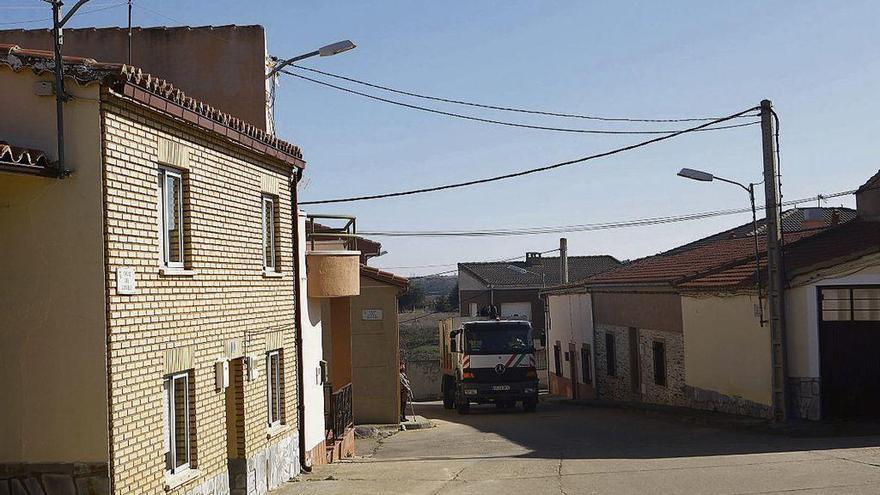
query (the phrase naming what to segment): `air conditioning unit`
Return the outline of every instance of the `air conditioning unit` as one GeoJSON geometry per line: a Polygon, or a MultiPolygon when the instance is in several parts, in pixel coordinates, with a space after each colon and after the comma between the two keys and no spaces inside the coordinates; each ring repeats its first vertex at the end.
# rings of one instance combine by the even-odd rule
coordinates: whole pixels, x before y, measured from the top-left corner
{"type": "Polygon", "coordinates": [[[215,362],[215,379],[216,389],[219,391],[224,391],[229,385],[230,376],[229,373],[229,361],[225,359],[222,359],[215,362]]]}

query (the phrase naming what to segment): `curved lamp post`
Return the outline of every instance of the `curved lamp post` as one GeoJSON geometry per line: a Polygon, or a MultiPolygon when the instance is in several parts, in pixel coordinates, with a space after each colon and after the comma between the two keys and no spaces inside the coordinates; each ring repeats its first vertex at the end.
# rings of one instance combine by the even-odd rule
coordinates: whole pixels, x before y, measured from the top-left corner
{"type": "Polygon", "coordinates": [[[356,45],[350,39],[337,42],[322,47],[317,50],[293,57],[288,59],[282,60],[276,57],[270,57],[276,64],[266,76],[267,79],[271,78],[279,71],[289,65],[298,61],[316,56],[326,57],[336,55],[356,48],[356,45]]]}
{"type": "Polygon", "coordinates": [[[687,168],[682,168],[677,174],[678,176],[693,180],[704,182],[720,181],[738,186],[748,193],[752,212],[753,233],[755,254],[755,274],[758,293],[759,317],[762,327],[765,321],[764,318],[763,307],[761,300],[760,265],[759,260],[759,249],[755,201],[754,191],[755,183],[749,183],[747,186],[736,181],[716,176],[710,173],[698,170],[687,168]]]}

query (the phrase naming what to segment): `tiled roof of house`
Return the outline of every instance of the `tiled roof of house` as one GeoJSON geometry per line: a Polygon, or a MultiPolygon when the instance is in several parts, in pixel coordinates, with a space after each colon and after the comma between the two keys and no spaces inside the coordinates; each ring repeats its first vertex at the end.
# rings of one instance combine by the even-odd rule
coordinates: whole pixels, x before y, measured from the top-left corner
{"type": "Polygon", "coordinates": [[[0,140],[0,170],[5,169],[17,172],[45,175],[49,172],[47,169],[49,162],[43,151],[14,146],[4,141],[0,140]]]}
{"type": "MultiPolygon", "coordinates": [[[[857,219],[797,240],[790,240],[784,249],[784,260],[786,275],[791,278],[800,274],[858,258],[870,254],[880,252],[880,223],[857,219]]],[[[755,261],[751,257],[726,268],[691,279],[678,285],[682,290],[730,290],[755,286],[755,261]]],[[[761,252],[759,275],[766,280],[766,253],[761,252]]]]}
{"type": "Polygon", "coordinates": [[[361,264],[360,267],[360,273],[361,275],[378,281],[388,283],[396,286],[404,290],[408,289],[409,283],[409,279],[376,268],[361,264]]]}
{"type": "MultiPolygon", "coordinates": [[[[167,81],[148,74],[137,68],[123,64],[97,62],[89,58],[64,56],[65,75],[81,84],[96,82],[110,85],[115,91],[157,110],[223,136],[240,144],[264,154],[275,157],[293,166],[303,167],[302,153],[298,147],[203,102],[190,97],[167,81]]],[[[24,49],[16,45],[0,44],[0,63],[16,71],[27,68],[38,74],[54,71],[54,55],[50,51],[24,49]]]]}
{"type": "MultiPolygon", "coordinates": [[[[755,230],[751,221],[741,225],[674,248],[665,252],[665,254],[683,251],[715,242],[716,240],[750,237],[755,230]]],[[[835,225],[834,222],[843,223],[853,220],[856,216],[856,211],[850,208],[840,207],[821,207],[821,226],[828,227],[835,225]]],[[[796,232],[804,229],[803,225],[805,221],[805,208],[793,208],[782,212],[781,217],[782,229],[784,233],[796,232]]],[[[762,218],[757,220],[757,230],[760,236],[766,233],[766,219],[762,218]]]]}
{"type": "MultiPolygon", "coordinates": [[[[634,261],[619,268],[590,278],[585,281],[585,285],[675,285],[700,276],[753,260],[755,248],[753,237],[718,240],[682,251],[674,251],[663,253],[634,261]]],[[[824,229],[819,228],[786,233],[787,242],[791,242],[818,234],[824,229]]],[[[766,238],[759,237],[759,251],[766,251],[766,238]]]]}
{"type": "MultiPolygon", "coordinates": [[[[543,257],[538,264],[529,265],[525,262],[488,262],[458,263],[458,269],[466,271],[479,279],[484,283],[496,287],[538,287],[556,285],[561,282],[560,257],[543,257]]],[[[585,279],[593,275],[607,271],[620,266],[621,262],[610,255],[599,255],[595,256],[568,256],[569,272],[569,281],[576,281],[585,279]]]]}

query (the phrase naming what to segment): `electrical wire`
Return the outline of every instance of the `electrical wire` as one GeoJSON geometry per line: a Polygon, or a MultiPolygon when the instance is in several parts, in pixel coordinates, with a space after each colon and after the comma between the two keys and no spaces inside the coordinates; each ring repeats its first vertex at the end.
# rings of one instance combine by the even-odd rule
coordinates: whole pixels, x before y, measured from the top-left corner
{"type": "MultiPolygon", "coordinates": [[[[18,21],[0,22],[0,26],[28,24],[43,22],[52,22],[53,18],[40,18],[38,19],[30,19],[18,21]]],[[[128,4],[125,2],[111,4],[106,6],[78,12],[76,16],[86,15],[96,13],[128,4]]]]}
{"type": "Polygon", "coordinates": [[[447,103],[501,111],[521,113],[554,117],[571,118],[611,122],[669,123],[694,122],[715,120],[716,117],[658,119],[644,118],[617,118],[534,110],[512,107],[497,106],[460,100],[431,96],[397,89],[365,81],[291,63],[290,67],[357,84],[389,92],[417,98],[447,103]]]}
{"type": "Polygon", "coordinates": [[[497,176],[443,185],[397,192],[342,198],[299,202],[300,205],[339,203],[379,199],[411,195],[445,190],[498,181],[538,173],[613,155],[643,147],[663,141],[719,123],[732,120],[755,110],[759,107],[753,107],[746,110],[693,127],[630,145],[608,151],[558,163],[497,176]]]}
{"type": "MultiPolygon", "coordinates": [[[[428,278],[440,276],[450,273],[457,272],[457,266],[455,269],[426,275],[411,277],[407,277],[411,280],[415,279],[428,278]]],[[[495,263],[513,261],[520,259],[525,257],[525,255],[519,255],[515,256],[502,259],[492,260],[480,262],[483,263],[495,263]]],[[[539,253],[542,255],[559,251],[559,247],[555,249],[545,251],[539,253]]]]}
{"type": "MultiPolygon", "coordinates": [[[[537,227],[517,229],[501,229],[466,231],[461,230],[457,231],[360,231],[362,235],[382,237],[498,237],[581,232],[658,225],[752,212],[750,207],[728,209],[709,211],[661,217],[653,217],[611,222],[545,227],[537,227]]],[[[809,202],[816,200],[817,196],[812,196],[783,202],[779,206],[792,206],[809,202]]],[[[854,194],[856,190],[851,190],[825,195],[820,195],[823,199],[827,199],[854,194]]],[[[757,206],[758,210],[765,206],[757,206]]]]}
{"type": "MultiPolygon", "coordinates": [[[[559,132],[607,135],[647,135],[668,134],[678,132],[678,130],[641,130],[637,131],[619,130],[584,129],[558,127],[535,125],[503,121],[439,110],[406,103],[377,96],[336,85],[291,72],[286,69],[282,69],[278,72],[337,90],[394,105],[435,114],[472,121],[510,127],[559,132]]],[[[701,129],[700,131],[712,131],[744,127],[759,124],[759,121],[701,129]]],[[[755,117],[758,115],[743,115],[740,117],[755,117]]]]}

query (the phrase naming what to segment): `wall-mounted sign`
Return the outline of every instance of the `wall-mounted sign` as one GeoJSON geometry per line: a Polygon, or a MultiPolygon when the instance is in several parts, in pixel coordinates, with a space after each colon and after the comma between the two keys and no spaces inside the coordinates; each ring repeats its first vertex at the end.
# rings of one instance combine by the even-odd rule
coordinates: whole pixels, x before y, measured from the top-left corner
{"type": "Polygon", "coordinates": [[[131,295],[137,292],[136,288],[135,269],[131,267],[119,267],[116,271],[117,293],[121,295],[131,295]]]}
{"type": "Polygon", "coordinates": [[[383,320],[383,309],[364,309],[362,312],[362,320],[367,321],[376,321],[383,320]]]}

